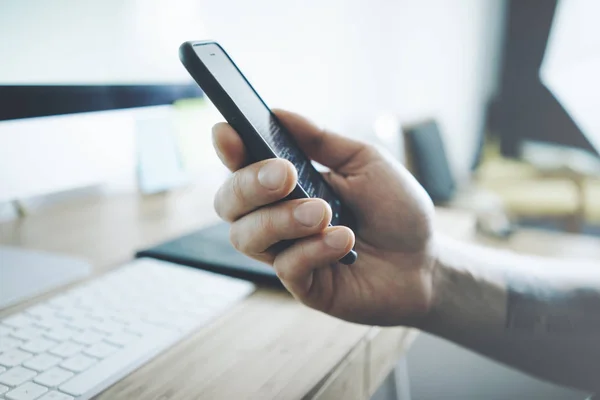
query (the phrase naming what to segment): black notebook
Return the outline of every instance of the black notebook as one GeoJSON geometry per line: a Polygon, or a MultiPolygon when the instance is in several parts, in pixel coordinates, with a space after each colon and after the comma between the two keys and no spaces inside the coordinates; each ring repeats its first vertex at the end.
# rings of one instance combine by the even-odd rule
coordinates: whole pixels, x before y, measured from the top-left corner
{"type": "Polygon", "coordinates": [[[236,277],[263,283],[281,285],[272,267],[268,265],[250,258],[240,253],[229,242],[229,224],[221,223],[180,237],[145,250],[139,251],[135,256],[140,257],[149,257],[236,277]]]}

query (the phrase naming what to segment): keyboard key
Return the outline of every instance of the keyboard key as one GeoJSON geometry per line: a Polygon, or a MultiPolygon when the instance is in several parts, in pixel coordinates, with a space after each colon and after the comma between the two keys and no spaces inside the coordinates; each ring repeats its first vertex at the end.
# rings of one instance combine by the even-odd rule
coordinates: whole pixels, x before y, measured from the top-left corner
{"type": "Polygon", "coordinates": [[[44,333],[44,336],[50,339],[58,341],[63,341],[69,339],[75,335],[79,333],[79,331],[73,329],[68,327],[58,327],[44,333]]]}
{"type": "Polygon", "coordinates": [[[9,337],[0,337],[0,353],[3,353],[13,348],[19,347],[20,345],[24,343],[24,342],[15,338],[9,337]]]}
{"type": "Polygon", "coordinates": [[[56,365],[60,363],[63,359],[59,357],[45,353],[36,356],[24,362],[23,365],[24,366],[39,372],[43,372],[56,365]]]}
{"type": "Polygon", "coordinates": [[[162,329],[158,329],[156,335],[146,337],[140,340],[135,342],[130,346],[101,361],[87,370],[79,374],[69,381],[59,387],[60,390],[74,396],[81,396],[113,375],[115,371],[118,371],[130,365],[141,357],[158,348],[165,347],[178,337],[176,333],[162,329]]]}
{"type": "Polygon", "coordinates": [[[118,314],[118,312],[111,310],[107,308],[102,305],[96,303],[95,305],[87,304],[88,316],[93,319],[102,321],[105,320],[110,320],[113,316],[118,314]]]}
{"type": "Polygon", "coordinates": [[[16,367],[7,371],[0,375],[0,383],[9,386],[17,386],[29,380],[37,375],[37,372],[21,367],[16,367]]]}
{"type": "Polygon", "coordinates": [[[47,330],[51,330],[57,328],[63,327],[65,323],[65,321],[60,319],[53,316],[47,316],[49,317],[38,318],[40,319],[36,320],[35,325],[36,326],[43,328],[47,330]]]}
{"type": "Polygon", "coordinates": [[[74,397],[71,396],[57,391],[50,391],[44,395],[40,398],[37,400],[74,400],[74,397]]]}
{"type": "Polygon", "coordinates": [[[11,333],[11,336],[27,341],[31,340],[40,336],[47,332],[43,329],[38,327],[32,326],[28,326],[21,328],[17,329],[11,333]]]}
{"type": "Polygon", "coordinates": [[[6,368],[1,366],[0,367],[0,374],[4,372],[5,370],[6,372],[6,368]]]}
{"type": "Polygon", "coordinates": [[[121,324],[117,322],[108,320],[109,321],[97,322],[96,323],[96,324],[92,326],[92,329],[109,334],[122,331],[124,327],[123,324],[121,324]]]}
{"type": "Polygon", "coordinates": [[[3,319],[2,323],[10,326],[14,328],[20,328],[25,327],[31,325],[35,322],[35,318],[32,317],[25,314],[17,314],[4,319],[3,319]]]}
{"type": "Polygon", "coordinates": [[[56,312],[56,310],[44,304],[40,304],[29,308],[24,312],[29,315],[30,315],[39,319],[50,318],[48,317],[53,317],[56,312]]]}
{"type": "Polygon", "coordinates": [[[5,336],[6,336],[11,332],[13,331],[13,328],[7,325],[0,324],[0,337],[5,336]]]}
{"type": "Polygon", "coordinates": [[[113,345],[104,342],[100,342],[84,350],[84,353],[97,358],[105,358],[119,349],[119,348],[113,345]]]}
{"type": "Polygon", "coordinates": [[[14,367],[20,365],[24,361],[33,356],[32,354],[18,349],[12,349],[0,355],[0,365],[7,367],[14,367]]]}
{"type": "Polygon", "coordinates": [[[67,358],[72,356],[82,351],[85,346],[72,342],[64,342],[50,350],[49,353],[56,355],[60,357],[67,358]]]}
{"type": "Polygon", "coordinates": [[[91,330],[87,330],[78,334],[72,338],[73,341],[81,344],[90,345],[97,343],[104,339],[105,335],[106,334],[91,330]]]}
{"type": "Polygon", "coordinates": [[[129,332],[141,335],[143,335],[154,332],[157,328],[157,327],[158,326],[147,323],[141,322],[133,322],[126,326],[125,330],[129,332]]]}
{"type": "Polygon", "coordinates": [[[105,340],[106,342],[117,345],[122,346],[124,346],[140,338],[140,336],[135,334],[123,332],[119,332],[108,336],[105,340]]]}
{"type": "Polygon", "coordinates": [[[91,318],[85,317],[83,318],[70,320],[66,322],[66,325],[72,328],[74,328],[81,331],[86,330],[92,327],[93,327],[99,323],[98,321],[91,318]]]}
{"type": "Polygon", "coordinates": [[[8,391],[10,389],[7,386],[0,384],[0,395],[8,391]]]}
{"type": "Polygon", "coordinates": [[[30,341],[21,346],[22,350],[35,354],[44,352],[58,344],[57,342],[48,339],[42,338],[37,338],[30,341]]]}
{"type": "Polygon", "coordinates": [[[63,309],[63,308],[71,306],[73,302],[73,299],[68,297],[67,295],[58,295],[60,296],[56,296],[48,301],[47,305],[52,308],[57,309],[63,309]]]}
{"type": "Polygon", "coordinates": [[[153,311],[155,312],[148,312],[143,314],[142,317],[143,321],[155,325],[161,325],[168,326],[170,321],[172,317],[172,314],[157,312],[153,311]]]}
{"type": "Polygon", "coordinates": [[[50,387],[55,387],[66,381],[74,375],[72,372],[66,370],[59,367],[55,367],[47,371],[46,371],[34,378],[34,382],[50,387]]]}
{"type": "Polygon", "coordinates": [[[43,394],[48,391],[48,388],[36,384],[31,382],[28,382],[24,384],[9,392],[5,395],[7,399],[14,400],[33,400],[37,398],[43,394]]]}
{"type": "Polygon", "coordinates": [[[80,372],[86,370],[98,361],[97,359],[86,356],[82,354],[79,354],[66,360],[59,365],[63,368],[75,372],[80,372]]]}
{"type": "Polygon", "coordinates": [[[61,319],[65,319],[70,321],[77,320],[85,319],[89,311],[73,307],[68,307],[56,312],[56,317],[61,319]]]}

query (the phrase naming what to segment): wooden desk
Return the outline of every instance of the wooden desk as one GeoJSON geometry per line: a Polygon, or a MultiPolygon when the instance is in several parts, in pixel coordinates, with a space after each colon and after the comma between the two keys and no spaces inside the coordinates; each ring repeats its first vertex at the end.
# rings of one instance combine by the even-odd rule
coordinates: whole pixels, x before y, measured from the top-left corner
{"type": "MultiPolygon", "coordinates": [[[[285,292],[260,287],[257,292],[216,321],[153,360],[101,394],[102,399],[152,399],[193,398],[224,399],[228,398],[285,399],[315,398],[324,399],[366,399],[370,397],[408,348],[418,332],[410,329],[369,327],[343,322],[298,304],[285,292]]],[[[144,198],[134,195],[126,195],[90,201],[80,201],[65,205],[22,219],[0,224],[0,243],[65,253],[85,257],[94,264],[96,274],[102,273],[130,259],[136,250],[188,232],[216,221],[212,205],[212,190],[191,188],[172,193],[144,198]]],[[[438,228],[456,238],[473,239],[473,219],[469,214],[439,209],[437,220],[438,228]]],[[[0,316],[10,314],[53,293],[1,312],[0,316]]]]}
{"type": "MultiPolygon", "coordinates": [[[[101,394],[100,398],[113,399],[186,398],[245,398],[268,399],[328,398],[365,399],[373,393],[414,339],[416,331],[404,328],[379,328],[346,323],[310,309],[298,303],[286,292],[260,287],[257,292],[212,324],[158,357],[101,394]]],[[[84,257],[94,264],[96,274],[100,274],[130,259],[137,250],[193,230],[218,220],[212,208],[213,189],[192,188],[171,193],[144,198],[134,195],[74,202],[22,219],[0,224],[0,243],[58,252],[84,257]]],[[[464,235],[471,231],[471,221],[463,215],[447,214],[444,225],[456,232],[456,225],[462,226],[464,235]]],[[[2,315],[9,314],[41,299],[41,297],[4,311],[2,315]]]]}

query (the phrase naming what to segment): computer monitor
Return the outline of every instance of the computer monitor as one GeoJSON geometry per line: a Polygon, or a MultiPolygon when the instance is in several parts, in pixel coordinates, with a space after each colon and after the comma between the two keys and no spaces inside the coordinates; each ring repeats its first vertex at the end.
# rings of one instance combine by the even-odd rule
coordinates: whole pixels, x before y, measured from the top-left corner
{"type": "Polygon", "coordinates": [[[492,132],[498,135],[503,156],[521,158],[523,146],[526,142],[535,141],[587,150],[594,154],[598,154],[598,150],[551,91],[544,84],[540,78],[540,68],[543,62],[558,4],[558,0],[536,0],[530,1],[508,0],[506,35],[504,41],[504,47],[498,94],[497,99],[492,103],[489,113],[489,124],[492,132]]]}
{"type": "Polygon", "coordinates": [[[129,84],[83,85],[79,84],[67,85],[47,85],[41,84],[19,85],[0,85],[0,121],[88,112],[103,111],[170,104],[180,99],[187,98],[202,97],[202,92],[195,83],[154,84],[129,84]]]}
{"type": "Polygon", "coordinates": [[[600,26],[597,22],[597,17],[600,13],[600,2],[575,2],[562,0],[558,5],[555,13],[549,38],[540,72],[541,80],[568,113],[591,144],[600,154],[600,115],[597,108],[600,103],[600,26]]]}
{"type": "MultiPolygon", "coordinates": [[[[145,110],[144,108],[171,104],[180,99],[199,97],[203,94],[195,83],[174,83],[170,84],[98,85],[0,85],[0,202],[23,199],[80,188],[102,185],[107,182],[121,182],[121,186],[130,185],[134,178],[136,157],[141,154],[139,150],[142,121],[141,114],[145,120],[167,118],[169,114],[167,107],[145,110]],[[123,112],[124,109],[132,109],[132,112],[123,112]]],[[[170,135],[170,125],[166,122],[162,122],[164,135],[170,135]]],[[[175,143],[171,137],[172,149],[170,154],[176,152],[175,143]]],[[[171,164],[180,165],[173,154],[171,164]]],[[[144,187],[161,188],[163,183],[144,187]]],[[[143,126],[159,126],[150,121],[143,126]]]]}
{"type": "Polygon", "coordinates": [[[54,4],[32,0],[3,3],[0,16],[0,203],[13,200],[25,200],[42,195],[121,180],[117,183],[125,188],[136,176],[135,161],[139,119],[168,114],[168,105],[180,99],[201,96],[201,91],[191,80],[178,60],[177,49],[182,41],[204,36],[203,25],[197,18],[197,7],[173,7],[171,3],[65,1],[54,4]],[[154,109],[143,109],[150,106],[160,106],[154,109]]]}

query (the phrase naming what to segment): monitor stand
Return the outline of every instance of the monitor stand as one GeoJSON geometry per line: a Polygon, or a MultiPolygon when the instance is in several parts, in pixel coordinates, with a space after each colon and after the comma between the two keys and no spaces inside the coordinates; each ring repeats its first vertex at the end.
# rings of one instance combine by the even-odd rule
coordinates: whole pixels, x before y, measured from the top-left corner
{"type": "Polygon", "coordinates": [[[21,248],[0,246],[0,310],[31,298],[88,276],[92,270],[91,265],[87,262],[73,257],[38,251],[29,250],[21,248]]]}

